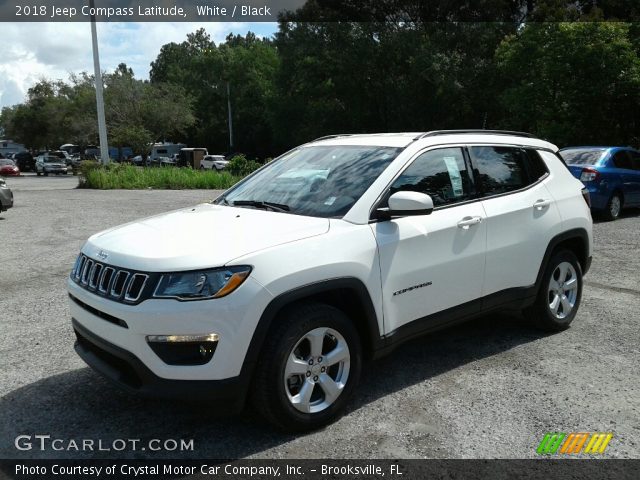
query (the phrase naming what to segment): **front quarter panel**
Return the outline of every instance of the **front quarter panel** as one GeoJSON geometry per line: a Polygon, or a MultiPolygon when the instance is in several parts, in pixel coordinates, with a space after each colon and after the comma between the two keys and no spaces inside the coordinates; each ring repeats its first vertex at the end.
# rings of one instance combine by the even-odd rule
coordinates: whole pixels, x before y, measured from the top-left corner
{"type": "Polygon", "coordinates": [[[378,333],[383,331],[382,295],[376,242],[368,225],[354,225],[346,221],[331,219],[329,233],[274,247],[233,260],[227,265],[239,265],[248,264],[253,266],[252,277],[267,289],[274,298],[305,286],[340,278],[356,278],[366,287],[374,308],[378,325],[378,333]]]}

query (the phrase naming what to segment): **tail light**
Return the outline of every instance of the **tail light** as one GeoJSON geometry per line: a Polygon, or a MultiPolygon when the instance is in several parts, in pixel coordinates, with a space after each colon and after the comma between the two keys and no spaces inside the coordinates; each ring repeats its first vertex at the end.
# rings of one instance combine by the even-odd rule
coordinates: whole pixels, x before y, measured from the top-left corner
{"type": "Polygon", "coordinates": [[[583,198],[587,204],[589,208],[591,208],[591,204],[589,191],[585,188],[584,187],[581,191],[583,198]]]}
{"type": "Polygon", "coordinates": [[[580,180],[583,182],[597,181],[599,177],[599,172],[596,170],[592,168],[583,168],[582,172],[581,173],[580,180]]]}

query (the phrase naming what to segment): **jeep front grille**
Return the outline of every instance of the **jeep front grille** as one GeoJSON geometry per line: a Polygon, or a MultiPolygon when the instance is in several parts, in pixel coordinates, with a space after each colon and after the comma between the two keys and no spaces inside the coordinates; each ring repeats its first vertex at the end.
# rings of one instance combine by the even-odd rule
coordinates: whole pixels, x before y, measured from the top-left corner
{"type": "Polygon", "coordinates": [[[82,288],[109,299],[126,303],[135,303],[139,301],[149,283],[150,274],[138,272],[104,264],[89,258],[85,254],[80,254],[74,265],[71,275],[72,280],[82,288]]]}

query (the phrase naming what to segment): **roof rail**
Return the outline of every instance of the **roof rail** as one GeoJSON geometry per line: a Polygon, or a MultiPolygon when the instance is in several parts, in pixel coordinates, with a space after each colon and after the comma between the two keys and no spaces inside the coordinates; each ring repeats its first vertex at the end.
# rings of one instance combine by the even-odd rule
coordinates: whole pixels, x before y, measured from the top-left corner
{"type": "Polygon", "coordinates": [[[469,129],[460,129],[458,130],[438,130],[426,132],[421,134],[414,138],[414,141],[422,138],[440,135],[461,134],[480,134],[503,135],[521,136],[526,137],[533,138],[537,138],[535,135],[525,132],[502,130],[469,129]]]}
{"type": "Polygon", "coordinates": [[[346,136],[350,136],[353,134],[335,134],[331,135],[328,135],[317,138],[311,141],[313,142],[334,138],[342,137],[346,136]]]}

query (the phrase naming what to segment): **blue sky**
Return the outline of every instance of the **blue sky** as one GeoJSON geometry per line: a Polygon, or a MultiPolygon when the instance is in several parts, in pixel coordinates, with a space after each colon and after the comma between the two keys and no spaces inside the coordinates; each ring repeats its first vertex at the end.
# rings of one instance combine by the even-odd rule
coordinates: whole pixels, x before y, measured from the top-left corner
{"type": "MultiPolygon", "coordinates": [[[[0,47],[0,108],[22,102],[29,87],[42,78],[67,80],[70,73],[93,72],[90,27],[90,23],[3,23],[0,47]]],[[[271,37],[277,30],[277,23],[140,23],[125,22],[121,23],[98,23],[97,28],[102,71],[111,71],[122,61],[132,68],[138,78],[148,78],[150,63],[156,58],[163,44],[174,42],[181,42],[186,39],[186,35],[202,27],[208,32],[216,43],[222,42],[229,33],[244,34],[251,31],[262,37],[271,37]]]]}

